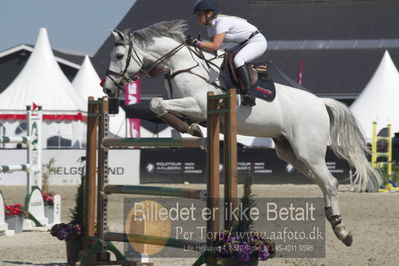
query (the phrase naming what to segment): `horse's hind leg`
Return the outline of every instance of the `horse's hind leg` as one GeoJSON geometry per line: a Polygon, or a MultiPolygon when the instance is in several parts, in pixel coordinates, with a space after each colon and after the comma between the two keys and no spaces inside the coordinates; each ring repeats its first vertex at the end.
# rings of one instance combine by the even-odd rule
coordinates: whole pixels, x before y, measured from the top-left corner
{"type": "Polygon", "coordinates": [[[330,222],[331,216],[331,201],[329,196],[325,187],[320,180],[316,178],[310,169],[301,161],[297,157],[290,143],[286,139],[282,140],[274,139],[275,146],[276,152],[279,158],[289,163],[301,173],[306,176],[313,180],[321,189],[323,193],[325,203],[326,217],[330,222]]]}
{"type": "Polygon", "coordinates": [[[331,201],[331,207],[326,206],[326,210],[325,210],[327,218],[332,226],[333,230],[336,235],[345,245],[350,246],[353,240],[350,232],[346,228],[343,222],[342,217],[339,210],[338,195],[338,182],[332,175],[328,169],[324,158],[321,158],[315,162],[309,163],[309,166],[315,176],[319,177],[322,182],[326,188],[331,201]]]}
{"type": "Polygon", "coordinates": [[[352,243],[352,237],[351,232],[347,231],[340,215],[338,199],[338,182],[332,175],[327,167],[325,160],[326,149],[326,145],[321,142],[308,140],[306,142],[296,139],[296,142],[291,143],[294,151],[297,157],[312,173],[310,176],[322,189],[331,202],[331,208],[327,204],[325,210],[327,218],[332,226],[334,233],[345,245],[350,246],[352,243]]]}

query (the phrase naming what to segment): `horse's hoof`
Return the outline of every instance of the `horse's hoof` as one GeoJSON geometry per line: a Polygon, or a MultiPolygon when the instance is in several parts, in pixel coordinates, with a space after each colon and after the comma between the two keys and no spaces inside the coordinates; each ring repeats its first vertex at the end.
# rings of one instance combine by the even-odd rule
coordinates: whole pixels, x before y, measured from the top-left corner
{"type": "MultiPolygon", "coordinates": [[[[344,224],[342,222],[338,224],[337,224],[334,226],[333,227],[334,232],[338,239],[342,241],[346,246],[351,246],[353,241],[353,238],[351,232],[347,231],[345,228],[344,224]]],[[[334,216],[337,217],[341,217],[339,216],[334,216]]],[[[333,219],[334,221],[334,217],[333,215],[333,219]]]]}
{"type": "Polygon", "coordinates": [[[194,123],[190,125],[188,132],[190,134],[193,136],[197,137],[201,137],[202,139],[203,135],[203,134],[199,126],[197,125],[199,124],[194,123]]]}
{"type": "Polygon", "coordinates": [[[349,234],[341,241],[347,246],[351,246],[353,242],[353,238],[351,233],[347,233],[349,234]]]}

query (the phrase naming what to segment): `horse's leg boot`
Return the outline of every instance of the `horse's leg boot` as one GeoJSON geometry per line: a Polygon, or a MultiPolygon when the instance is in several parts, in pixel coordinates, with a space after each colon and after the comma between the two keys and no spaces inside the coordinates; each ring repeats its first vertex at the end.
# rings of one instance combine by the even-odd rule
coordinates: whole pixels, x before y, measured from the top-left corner
{"type": "Polygon", "coordinates": [[[251,78],[249,70],[247,66],[245,65],[244,65],[238,68],[237,69],[237,73],[239,77],[240,84],[241,90],[242,103],[243,105],[252,106],[256,105],[256,101],[254,96],[252,95],[251,90],[251,78]]]}

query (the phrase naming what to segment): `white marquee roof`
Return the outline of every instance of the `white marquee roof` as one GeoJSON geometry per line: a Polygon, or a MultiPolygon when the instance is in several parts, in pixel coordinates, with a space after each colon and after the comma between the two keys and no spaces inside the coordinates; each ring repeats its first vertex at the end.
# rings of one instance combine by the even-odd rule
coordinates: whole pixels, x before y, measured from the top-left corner
{"type": "Polygon", "coordinates": [[[93,96],[95,98],[100,98],[104,96],[103,89],[100,85],[100,79],[91,62],[88,56],[86,55],[84,60],[78,72],[72,82],[73,86],[83,98],[86,102],[89,96],[93,96]]]}
{"type": "MultiPolygon", "coordinates": [[[[0,58],[10,55],[14,53],[22,52],[23,50],[31,52],[33,52],[34,49],[35,48],[25,44],[19,44],[19,45],[3,51],[0,51],[0,58]]],[[[80,67],[81,66],[77,64],[63,58],[55,56],[56,61],[59,63],[64,64],[73,68],[79,69],[80,67]]],[[[57,51],[61,52],[63,51],[59,50],[57,51]]]]}
{"type": "Polygon", "coordinates": [[[87,105],[83,99],[76,91],[71,84],[62,71],[54,57],[48,38],[47,31],[45,28],[41,28],[33,51],[24,67],[15,79],[4,92],[0,94],[0,113],[10,113],[10,111],[18,111],[26,109],[26,105],[31,105],[33,101],[35,104],[43,106],[44,113],[56,113],[69,114],[87,110],[87,105]]]}
{"type": "Polygon", "coordinates": [[[377,123],[377,132],[382,128],[386,127],[388,123],[392,124],[393,132],[399,132],[399,74],[387,50],[384,55],[376,71],[362,92],[352,105],[350,108],[352,112],[358,120],[359,125],[364,132],[367,139],[369,142],[371,140],[372,130],[372,124],[375,120],[377,123]]]}

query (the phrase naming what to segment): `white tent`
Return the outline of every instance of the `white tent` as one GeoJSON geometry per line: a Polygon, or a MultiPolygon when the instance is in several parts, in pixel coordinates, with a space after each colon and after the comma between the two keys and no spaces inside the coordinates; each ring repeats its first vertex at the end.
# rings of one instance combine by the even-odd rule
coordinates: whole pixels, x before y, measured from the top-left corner
{"type": "Polygon", "coordinates": [[[100,98],[104,96],[103,89],[100,85],[100,79],[91,62],[88,56],[86,55],[84,60],[78,72],[72,82],[72,85],[83,98],[86,102],[89,96],[93,96],[95,98],[100,98]]]}
{"type": "Polygon", "coordinates": [[[351,106],[350,109],[357,119],[359,125],[365,134],[367,140],[370,141],[372,134],[372,124],[375,120],[377,123],[377,131],[387,126],[388,122],[392,124],[393,132],[399,132],[399,74],[387,50],[384,55],[376,71],[360,95],[351,106]]]}
{"type": "MultiPolygon", "coordinates": [[[[86,56],[82,64],[80,69],[71,83],[78,93],[82,96],[85,101],[87,101],[88,97],[92,95],[95,99],[100,98],[107,95],[103,92],[103,89],[100,85],[100,79],[91,62],[88,56],[86,56]]],[[[119,108],[119,113],[114,115],[110,115],[110,121],[109,130],[112,136],[126,137],[126,126],[125,111],[121,108],[119,108]]]]}
{"type": "Polygon", "coordinates": [[[118,114],[110,115],[109,126],[109,130],[111,134],[112,135],[116,137],[130,137],[127,133],[127,123],[125,111],[120,107],[119,108],[118,114]]]}
{"type": "Polygon", "coordinates": [[[42,141],[44,148],[49,138],[61,139],[65,139],[69,142],[71,146],[80,147],[82,141],[85,137],[84,130],[84,123],[87,106],[84,100],[73,87],[62,71],[55,59],[48,38],[46,28],[41,28],[33,51],[24,67],[15,79],[0,96],[0,121],[6,129],[6,134],[12,136],[18,134],[16,130],[22,122],[16,120],[17,115],[24,113],[27,105],[34,103],[43,107],[43,116],[44,120],[42,141]]]}

